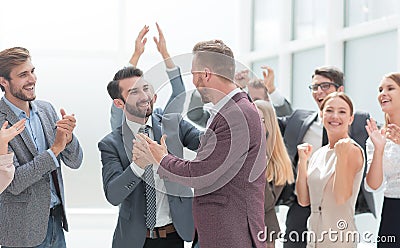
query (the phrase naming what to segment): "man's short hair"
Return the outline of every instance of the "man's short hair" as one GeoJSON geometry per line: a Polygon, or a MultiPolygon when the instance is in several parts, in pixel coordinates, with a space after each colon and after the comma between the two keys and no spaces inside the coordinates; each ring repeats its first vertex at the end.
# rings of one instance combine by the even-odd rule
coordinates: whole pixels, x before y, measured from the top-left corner
{"type": "MultiPolygon", "coordinates": [[[[22,47],[14,47],[12,48],[6,49],[0,52],[0,77],[4,77],[6,80],[10,81],[11,79],[10,74],[13,68],[20,65],[24,63],[29,59],[31,58],[30,54],[28,50],[22,47]]],[[[0,87],[3,92],[5,91],[4,87],[0,85],[0,87]]]]}
{"type": "Polygon", "coordinates": [[[262,79],[254,78],[250,80],[248,84],[248,87],[251,87],[255,89],[263,89],[264,91],[264,99],[260,99],[262,100],[269,101],[269,97],[268,90],[264,84],[263,80],[262,79]]]}
{"type": "Polygon", "coordinates": [[[233,81],[234,76],[235,72],[235,63],[234,56],[232,51],[223,41],[219,40],[211,40],[209,41],[203,41],[196,44],[193,49],[193,53],[195,57],[196,64],[199,65],[210,68],[215,74],[231,81],[233,81]]]}
{"type": "Polygon", "coordinates": [[[119,84],[120,80],[133,77],[141,77],[143,76],[143,72],[139,69],[135,67],[131,66],[129,66],[119,70],[114,76],[113,80],[109,82],[107,86],[107,90],[110,96],[113,100],[116,99],[121,99],[124,101],[119,84]]]}
{"type": "Polygon", "coordinates": [[[313,76],[312,74],[312,78],[313,80],[314,76],[319,75],[325,77],[329,79],[333,82],[339,85],[339,86],[343,86],[344,84],[344,75],[342,71],[337,68],[333,66],[323,66],[325,67],[320,67],[315,69],[313,76]]]}

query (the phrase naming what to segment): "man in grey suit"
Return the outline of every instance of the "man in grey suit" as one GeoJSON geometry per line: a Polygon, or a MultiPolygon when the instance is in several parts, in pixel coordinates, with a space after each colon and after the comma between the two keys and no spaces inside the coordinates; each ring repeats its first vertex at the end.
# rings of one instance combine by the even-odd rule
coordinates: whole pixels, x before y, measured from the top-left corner
{"type": "Polygon", "coordinates": [[[48,102],[36,100],[35,90],[36,80],[35,70],[28,50],[20,47],[14,47],[0,52],[0,86],[5,95],[0,101],[0,126],[7,120],[10,126],[22,119],[26,119],[24,131],[9,142],[9,150],[14,152],[15,175],[13,181],[0,196],[0,246],[5,247],[66,247],[63,229],[69,231],[65,212],[65,202],[60,160],[73,169],[79,168],[82,162],[82,151],[77,139],[73,134],[76,122],[74,115],[67,115],[62,108],[60,121],[53,106],[48,102]]]}
{"type": "MultiPolygon", "coordinates": [[[[165,113],[159,109],[153,111],[153,105],[157,97],[152,86],[142,78],[142,71],[133,67],[127,67],[116,73],[122,76],[117,80],[111,81],[107,88],[110,95],[114,100],[114,104],[124,111],[125,117],[123,124],[100,141],[98,145],[100,151],[103,166],[102,171],[105,196],[111,204],[120,206],[118,221],[112,243],[114,248],[157,247],[175,247],[183,248],[184,244],[183,240],[191,242],[194,232],[194,227],[192,213],[192,193],[191,189],[166,180],[161,180],[153,169],[152,173],[156,189],[156,215],[154,227],[148,227],[147,220],[150,215],[147,211],[147,202],[150,198],[145,184],[150,182],[144,181],[145,171],[132,162],[132,154],[134,134],[146,129],[149,136],[158,142],[163,134],[167,134],[170,152],[178,156],[183,157],[183,146],[195,151],[199,145],[200,132],[190,124],[182,120],[179,114],[165,113]]],[[[148,161],[141,161],[147,165],[148,161]]]]}
{"type": "MultiPolygon", "coordinates": [[[[295,174],[297,171],[298,155],[297,150],[297,144],[306,143],[312,144],[314,151],[327,143],[327,137],[324,141],[323,126],[317,111],[297,109],[290,116],[279,118],[279,123],[287,150],[292,162],[295,174]]],[[[310,213],[310,208],[300,206],[294,193],[294,184],[286,186],[279,200],[281,204],[289,205],[289,209],[286,220],[286,241],[283,246],[286,248],[297,248],[306,247],[306,241],[300,242],[294,239],[296,237],[294,231],[301,237],[303,232],[307,230],[306,223],[310,213]]],[[[339,69],[329,66],[315,69],[312,79],[311,85],[309,87],[315,101],[319,107],[326,96],[330,93],[336,91],[340,92],[344,91],[344,75],[339,69]]],[[[366,121],[369,117],[368,113],[357,111],[354,115],[354,120],[350,128],[350,137],[356,141],[365,150],[365,146],[368,135],[365,129],[366,121]]],[[[372,194],[364,190],[363,181],[356,205],[356,213],[372,212],[375,216],[375,208],[372,194]]]]}

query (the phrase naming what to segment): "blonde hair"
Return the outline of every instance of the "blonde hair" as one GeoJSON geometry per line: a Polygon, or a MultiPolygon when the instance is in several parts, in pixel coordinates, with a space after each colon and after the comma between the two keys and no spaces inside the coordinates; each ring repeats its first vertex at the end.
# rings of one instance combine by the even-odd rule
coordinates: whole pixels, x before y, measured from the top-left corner
{"type": "Polygon", "coordinates": [[[275,111],[270,102],[260,100],[254,102],[258,109],[263,113],[264,119],[264,125],[265,129],[268,134],[267,139],[267,152],[266,150],[268,160],[267,165],[266,174],[266,178],[268,182],[274,182],[275,185],[284,185],[288,182],[290,184],[294,182],[294,176],[291,161],[288,154],[282,137],[280,131],[275,111]]]}

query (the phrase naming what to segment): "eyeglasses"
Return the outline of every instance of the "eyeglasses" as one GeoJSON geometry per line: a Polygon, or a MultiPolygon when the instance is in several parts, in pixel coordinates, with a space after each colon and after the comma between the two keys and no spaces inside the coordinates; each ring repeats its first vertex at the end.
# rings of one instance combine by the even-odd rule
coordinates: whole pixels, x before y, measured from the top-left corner
{"type": "Polygon", "coordinates": [[[310,90],[314,91],[318,91],[318,87],[320,87],[322,91],[327,91],[331,86],[332,85],[336,87],[334,88],[338,88],[340,85],[336,83],[330,82],[321,82],[323,83],[310,85],[308,86],[310,90]]]}

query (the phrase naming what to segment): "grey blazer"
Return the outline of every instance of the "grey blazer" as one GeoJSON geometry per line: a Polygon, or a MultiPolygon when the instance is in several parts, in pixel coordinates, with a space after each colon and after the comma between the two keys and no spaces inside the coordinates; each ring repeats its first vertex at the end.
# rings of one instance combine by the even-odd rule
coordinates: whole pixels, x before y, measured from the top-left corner
{"type": "MultiPolygon", "coordinates": [[[[141,178],[137,177],[130,168],[133,135],[125,121],[124,124],[105,137],[98,143],[98,147],[101,153],[103,185],[106,198],[113,205],[120,206],[118,221],[114,234],[112,243],[112,247],[119,248],[136,248],[143,247],[146,237],[145,214],[146,211],[144,183],[141,178]]],[[[159,141],[163,133],[167,134],[167,144],[169,152],[181,157],[183,156],[183,146],[192,150],[196,150],[199,146],[200,132],[188,122],[181,120],[180,114],[169,114],[162,116],[162,112],[159,111],[152,114],[152,119],[154,139],[159,141]]],[[[173,224],[181,238],[186,241],[191,241],[194,233],[194,227],[192,213],[192,192],[190,188],[182,186],[172,182],[165,181],[166,189],[168,193],[168,200],[173,224]]]]}
{"type": "MultiPolygon", "coordinates": [[[[28,132],[25,129],[21,134],[15,137],[9,144],[9,149],[14,152],[15,175],[13,181],[8,187],[0,196],[0,244],[5,246],[18,247],[30,247],[39,245],[45,239],[48,225],[50,206],[50,172],[57,170],[59,185],[65,214],[65,203],[63,182],[61,171],[61,167],[57,167],[52,157],[47,151],[39,153],[30,137],[28,132]]],[[[50,103],[36,100],[29,103],[36,106],[38,110],[38,114],[41,121],[48,146],[50,146],[54,143],[55,135],[55,124],[58,119],[55,109],[50,103]]],[[[83,155],[82,150],[75,135],[72,140],[61,153],[57,158],[60,164],[60,159],[69,167],[75,169],[79,168],[82,162],[83,155]]],[[[2,99],[0,102],[0,126],[7,120],[11,126],[19,120],[15,114],[2,99]]],[[[68,232],[68,226],[66,216],[63,217],[63,227],[68,232]]]]}
{"type": "MultiPolygon", "coordinates": [[[[279,118],[279,123],[286,147],[290,158],[293,164],[294,172],[297,172],[298,155],[297,152],[297,145],[301,143],[307,131],[315,120],[316,120],[318,112],[307,110],[295,110],[291,116],[279,118]]],[[[366,141],[368,137],[365,127],[367,118],[368,120],[370,114],[358,111],[354,113],[354,120],[349,130],[350,136],[353,139],[365,150],[366,146],[366,141]]],[[[371,212],[375,215],[375,207],[372,193],[368,192],[364,189],[364,181],[362,181],[361,188],[357,201],[356,208],[356,213],[371,212]]],[[[293,195],[294,184],[287,186],[281,196],[281,200],[286,204],[290,204],[290,202],[296,200],[294,193],[293,195]]],[[[365,165],[364,177],[367,169],[365,165]]]]}

